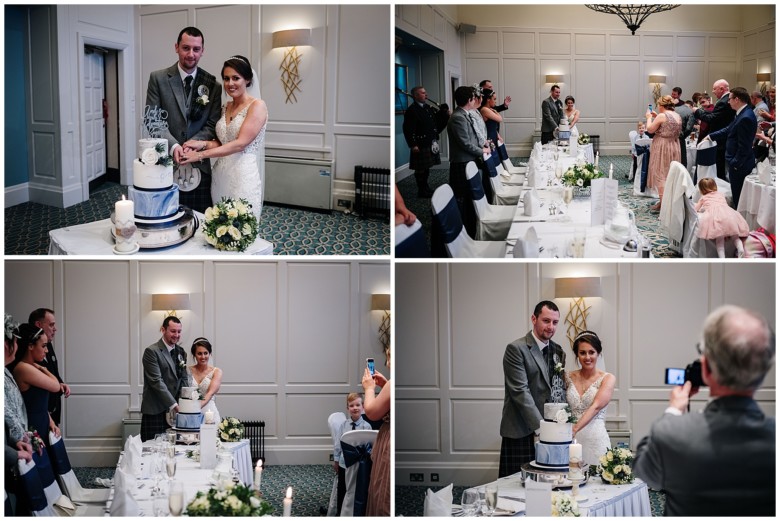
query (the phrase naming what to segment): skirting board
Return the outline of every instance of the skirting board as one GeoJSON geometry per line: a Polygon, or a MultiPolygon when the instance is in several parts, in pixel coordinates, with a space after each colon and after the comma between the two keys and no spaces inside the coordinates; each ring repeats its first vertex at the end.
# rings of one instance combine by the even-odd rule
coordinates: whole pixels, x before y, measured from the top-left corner
{"type": "Polygon", "coordinates": [[[29,183],[23,183],[9,187],[6,187],[5,192],[5,208],[7,208],[21,204],[29,201],[29,183]]]}

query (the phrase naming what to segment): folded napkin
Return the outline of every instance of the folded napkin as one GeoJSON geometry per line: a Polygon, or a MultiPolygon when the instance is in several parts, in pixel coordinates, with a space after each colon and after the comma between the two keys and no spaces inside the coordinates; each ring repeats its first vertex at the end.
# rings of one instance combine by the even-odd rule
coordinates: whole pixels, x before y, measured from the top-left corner
{"type": "Polygon", "coordinates": [[[452,513],[452,506],[453,498],[452,491],[453,485],[451,484],[437,492],[433,492],[431,489],[427,489],[424,504],[424,517],[451,517],[452,513]]]}
{"type": "Polygon", "coordinates": [[[142,443],[139,436],[134,436],[130,435],[126,441],[124,448],[124,456],[120,465],[120,468],[124,470],[125,472],[134,476],[140,475],[141,467],[142,443]]]}
{"type": "Polygon", "coordinates": [[[125,491],[123,492],[118,491],[114,494],[114,498],[109,509],[110,517],[139,517],[140,511],[138,504],[132,496],[130,492],[125,491]]]}
{"type": "Polygon", "coordinates": [[[760,183],[769,186],[773,185],[772,184],[771,167],[770,167],[768,159],[767,159],[757,164],[758,175],[760,183]]]}
{"type": "Polygon", "coordinates": [[[524,237],[517,239],[513,251],[513,258],[539,258],[539,245],[537,235],[534,227],[532,226],[527,231],[524,237]]]}
{"type": "Polygon", "coordinates": [[[536,192],[536,190],[529,190],[525,192],[523,197],[524,211],[524,216],[532,216],[537,215],[540,211],[540,203],[541,201],[536,192]]]}

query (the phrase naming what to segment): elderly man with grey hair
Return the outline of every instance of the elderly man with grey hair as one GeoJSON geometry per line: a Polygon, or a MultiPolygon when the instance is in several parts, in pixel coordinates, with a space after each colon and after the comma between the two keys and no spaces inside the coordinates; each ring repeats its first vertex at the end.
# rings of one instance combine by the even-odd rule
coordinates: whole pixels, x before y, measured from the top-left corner
{"type": "Polygon", "coordinates": [[[755,312],[735,306],[722,306],[706,317],[702,333],[701,378],[710,390],[710,400],[702,412],[685,414],[690,399],[698,390],[688,381],[672,390],[670,402],[663,417],[653,422],[649,435],[640,441],[633,467],[635,474],[653,488],[666,492],[665,516],[775,516],[775,418],[767,417],[753,397],[773,364],[775,355],[775,335],[765,318],[755,312]]]}

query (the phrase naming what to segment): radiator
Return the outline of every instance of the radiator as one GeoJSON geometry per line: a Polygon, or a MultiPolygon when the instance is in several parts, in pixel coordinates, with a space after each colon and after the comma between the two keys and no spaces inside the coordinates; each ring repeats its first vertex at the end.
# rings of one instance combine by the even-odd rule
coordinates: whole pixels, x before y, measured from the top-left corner
{"type": "Polygon", "coordinates": [[[356,212],[364,218],[371,214],[382,216],[389,216],[390,210],[390,169],[356,166],[354,174],[356,202],[355,206],[356,212]]]}
{"type": "Polygon", "coordinates": [[[325,160],[291,158],[266,156],[265,165],[265,191],[264,200],[270,202],[326,210],[332,210],[332,162],[325,160]]]}

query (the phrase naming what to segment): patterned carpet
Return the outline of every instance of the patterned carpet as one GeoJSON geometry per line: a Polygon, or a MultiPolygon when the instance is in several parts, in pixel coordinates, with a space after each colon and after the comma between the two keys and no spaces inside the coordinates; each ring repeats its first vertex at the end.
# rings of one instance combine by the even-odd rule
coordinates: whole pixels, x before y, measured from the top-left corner
{"type": "MultiPolygon", "coordinates": [[[[429,487],[421,486],[397,486],[395,493],[395,512],[396,516],[414,517],[419,517],[423,516],[423,508],[426,491],[429,487]]],[[[649,494],[652,516],[657,517],[663,516],[665,497],[663,493],[650,490],[649,494]]],[[[460,504],[460,499],[464,490],[471,487],[463,486],[453,486],[453,503],[460,504]]],[[[433,491],[437,491],[444,487],[430,487],[433,491]]]]}
{"type": "MultiPolygon", "coordinates": [[[[283,510],[282,501],[287,487],[292,486],[295,492],[292,510],[292,515],[296,517],[315,517],[320,516],[320,507],[327,507],[331,492],[334,473],[331,465],[299,465],[297,466],[269,466],[263,473],[261,489],[265,499],[274,507],[274,516],[280,516],[283,510]]],[[[95,478],[112,478],[115,470],[113,467],[74,467],[73,470],[84,488],[101,488],[94,484],[95,478]]]]}
{"type": "MultiPolygon", "coordinates": [[[[268,204],[264,206],[260,222],[260,236],[275,244],[274,255],[390,255],[390,229],[388,221],[372,218],[362,219],[355,215],[348,215],[336,210],[329,214],[268,204]]],[[[33,203],[25,203],[5,209],[5,255],[45,255],[48,251],[50,230],[108,218],[115,202],[127,192],[126,187],[113,183],[106,183],[92,194],[89,200],[64,209],[33,203]]]]}
{"type": "MultiPolygon", "coordinates": [[[[669,248],[668,239],[660,232],[658,214],[649,213],[649,207],[658,200],[633,196],[633,183],[629,183],[626,176],[630,171],[632,160],[630,156],[601,156],[600,161],[601,169],[608,169],[609,163],[614,165],[614,176],[619,182],[619,200],[635,213],[638,228],[648,239],[652,244],[652,255],[657,258],[680,258],[681,256],[669,248]]],[[[414,177],[410,176],[398,183],[398,187],[407,206],[418,218],[423,226],[430,246],[431,212],[430,199],[417,199],[417,190],[414,177]]],[[[448,182],[449,176],[449,169],[431,169],[429,185],[434,190],[439,186],[448,182]]],[[[511,160],[515,164],[521,161],[525,162],[528,158],[516,157],[511,160]]]]}

